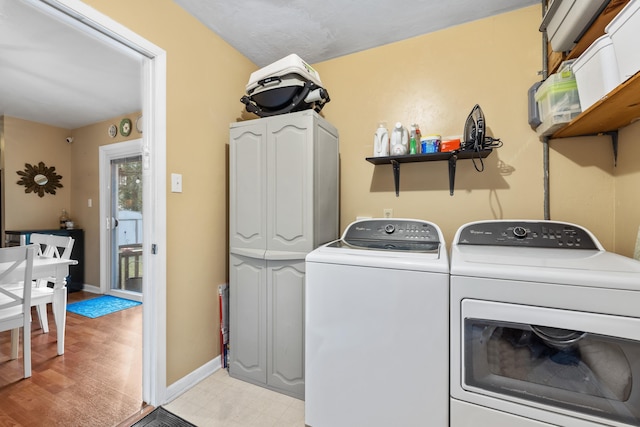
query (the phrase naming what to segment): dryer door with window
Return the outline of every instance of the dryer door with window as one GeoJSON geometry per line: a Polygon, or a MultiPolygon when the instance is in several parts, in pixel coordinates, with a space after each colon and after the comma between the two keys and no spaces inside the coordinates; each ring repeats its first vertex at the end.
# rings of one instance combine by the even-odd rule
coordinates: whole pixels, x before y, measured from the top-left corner
{"type": "Polygon", "coordinates": [[[640,424],[640,319],[624,317],[468,299],[462,301],[463,338],[462,343],[462,387],[469,392],[478,393],[511,401],[595,420],[594,417],[634,425],[640,424]]]}

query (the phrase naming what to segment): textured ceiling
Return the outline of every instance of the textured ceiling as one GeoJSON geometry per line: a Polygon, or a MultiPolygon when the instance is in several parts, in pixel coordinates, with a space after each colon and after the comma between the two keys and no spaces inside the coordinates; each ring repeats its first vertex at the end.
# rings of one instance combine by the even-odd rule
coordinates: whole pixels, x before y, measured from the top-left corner
{"type": "Polygon", "coordinates": [[[296,53],[308,63],[315,63],[394,42],[531,5],[540,4],[540,0],[335,0],[311,1],[307,0],[173,0],[261,68],[292,53],[296,53]]]}
{"type": "MultiPolygon", "coordinates": [[[[34,0],[0,0],[0,116],[6,115],[69,129],[77,128],[141,109],[141,60],[129,50],[102,37],[83,35],[75,21],[34,0]],[[36,9],[34,2],[43,5],[36,9]]],[[[539,3],[539,0],[282,0],[173,0],[261,68],[294,52],[310,63],[315,63],[493,15],[539,3]]]]}

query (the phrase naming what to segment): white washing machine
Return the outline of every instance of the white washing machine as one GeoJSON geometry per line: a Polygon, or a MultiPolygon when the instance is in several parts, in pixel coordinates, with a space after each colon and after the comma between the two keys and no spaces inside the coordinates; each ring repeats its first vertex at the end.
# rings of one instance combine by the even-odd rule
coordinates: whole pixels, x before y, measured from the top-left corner
{"type": "Polygon", "coordinates": [[[410,219],[371,219],[354,222],[347,227],[341,239],[320,247],[306,256],[305,317],[305,424],[312,427],[448,426],[448,321],[449,267],[446,246],[440,229],[432,222],[410,219]]]}
{"type": "Polygon", "coordinates": [[[457,232],[452,246],[450,279],[451,293],[451,353],[450,412],[451,426],[531,427],[536,426],[640,426],[640,262],[606,251],[588,230],[573,224],[548,221],[484,221],[464,225],[457,232]]]}

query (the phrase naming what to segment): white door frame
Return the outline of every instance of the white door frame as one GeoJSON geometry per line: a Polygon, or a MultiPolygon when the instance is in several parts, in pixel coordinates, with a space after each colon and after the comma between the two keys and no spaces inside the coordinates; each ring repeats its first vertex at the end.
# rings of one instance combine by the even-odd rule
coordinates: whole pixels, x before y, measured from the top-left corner
{"type": "MultiPolygon", "coordinates": [[[[112,250],[111,231],[112,225],[111,186],[112,182],[111,161],[117,159],[142,155],[142,139],[136,139],[117,143],[100,146],[99,149],[100,215],[100,294],[112,293],[112,250]]],[[[143,294],[126,296],[126,298],[142,301],[143,294]]],[[[144,219],[143,221],[143,233],[144,231],[144,219]]],[[[143,251],[143,261],[145,255],[143,251]]]]}
{"type": "Polygon", "coordinates": [[[64,18],[81,31],[120,47],[124,51],[128,48],[141,58],[143,65],[142,87],[143,95],[142,111],[144,115],[142,147],[143,169],[143,210],[145,215],[144,228],[143,272],[145,291],[143,295],[143,372],[142,397],[144,402],[154,406],[165,404],[166,388],[166,181],[166,52],[112,19],[78,0],[26,0],[41,11],[64,18]]]}

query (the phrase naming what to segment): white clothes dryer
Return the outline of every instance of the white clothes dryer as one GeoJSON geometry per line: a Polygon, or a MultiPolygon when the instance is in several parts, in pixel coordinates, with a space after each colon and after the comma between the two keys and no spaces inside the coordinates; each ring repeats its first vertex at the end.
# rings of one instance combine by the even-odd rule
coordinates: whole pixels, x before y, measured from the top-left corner
{"type": "Polygon", "coordinates": [[[432,222],[410,219],[370,219],[354,222],[348,226],[341,239],[320,247],[306,256],[305,317],[305,424],[311,427],[448,426],[448,255],[441,230],[432,222]]]}
{"type": "Polygon", "coordinates": [[[466,224],[457,231],[452,246],[450,280],[451,371],[450,388],[451,395],[450,412],[451,426],[531,427],[536,426],[640,426],[640,262],[604,250],[592,233],[577,225],[562,222],[521,220],[517,221],[483,221],[466,224]]]}

